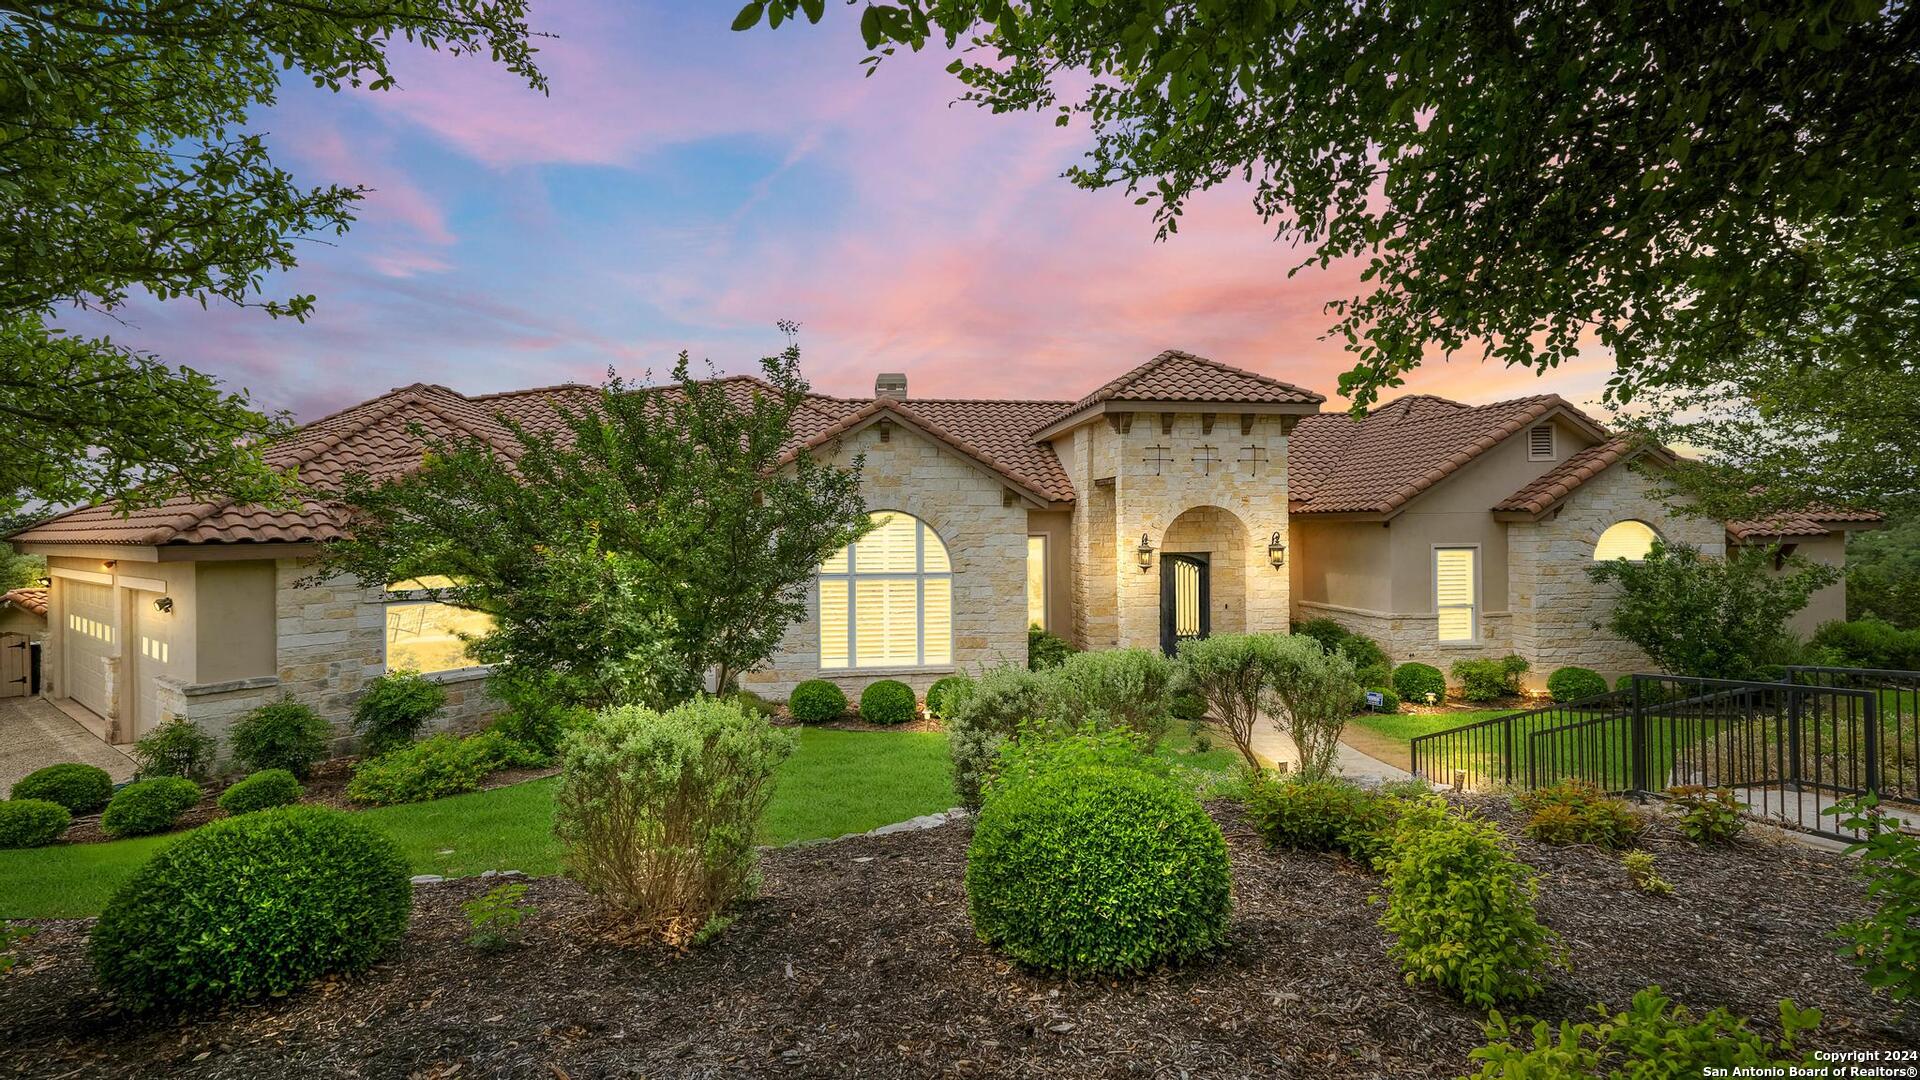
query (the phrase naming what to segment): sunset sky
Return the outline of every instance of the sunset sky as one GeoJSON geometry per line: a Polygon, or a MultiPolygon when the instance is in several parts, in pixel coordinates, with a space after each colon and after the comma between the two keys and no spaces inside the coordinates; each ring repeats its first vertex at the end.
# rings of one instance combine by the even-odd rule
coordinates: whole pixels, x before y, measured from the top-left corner
{"type": "MultiPolygon", "coordinates": [[[[294,84],[255,124],[300,180],[369,185],[356,227],[335,245],[305,244],[298,272],[269,280],[270,294],[316,293],[318,313],[304,325],[231,309],[140,302],[121,313],[124,324],[69,320],[249,388],[263,404],[309,418],[410,381],[438,382],[471,393],[598,378],[610,364],[631,376],[667,369],[680,349],[734,372],[784,345],[775,320],[797,320],[807,376],[826,393],[867,394],[878,370],[907,371],[914,396],[1077,396],[1166,347],[1180,347],[1332,394],[1348,355],[1321,335],[1331,321],[1321,305],[1354,290],[1352,270],[1288,272],[1302,253],[1275,243],[1241,190],[1219,190],[1190,207],[1177,238],[1157,244],[1148,211],[1118,191],[1085,193],[1058,176],[1089,145],[1085,127],[1055,128],[1049,115],[994,116],[954,102],[958,89],[939,54],[895,57],[863,79],[856,21],[836,4],[822,25],[733,34],[731,5],[536,0],[534,26],[555,35],[538,54],[553,91],[542,97],[487,61],[402,53],[398,90],[331,94],[294,84]]],[[[1585,404],[1597,397],[1607,365],[1597,357],[1543,378],[1468,361],[1429,365],[1407,388],[1478,401],[1552,390],[1585,404]]]]}

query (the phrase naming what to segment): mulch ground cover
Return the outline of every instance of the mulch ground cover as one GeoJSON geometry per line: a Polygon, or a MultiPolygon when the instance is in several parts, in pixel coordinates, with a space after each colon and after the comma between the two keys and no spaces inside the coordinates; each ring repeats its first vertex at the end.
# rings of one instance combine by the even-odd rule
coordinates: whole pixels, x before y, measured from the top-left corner
{"type": "MultiPolygon", "coordinates": [[[[136,1019],[117,1012],[95,989],[83,956],[89,921],[40,922],[13,975],[0,980],[0,1069],[33,1076],[188,1076],[545,1077],[892,1076],[1419,1077],[1463,1074],[1485,1015],[1399,978],[1369,899],[1380,879],[1342,857],[1268,851],[1229,803],[1211,806],[1229,837],[1237,892],[1229,944],[1209,961],[1128,981],[1066,980],[1025,973],[974,940],[962,880],[969,825],[784,848],[766,854],[764,890],[715,943],[684,954],[604,945],[578,930],[592,909],[577,887],[559,878],[533,881],[526,897],[540,907],[519,946],[486,956],[470,947],[460,903],[497,882],[466,881],[419,888],[412,929],[398,950],[368,973],[260,1004],[236,1006],[189,1021],[136,1019]]],[[[1594,849],[1542,847],[1513,834],[1521,856],[1545,872],[1540,914],[1567,942],[1573,962],[1526,1011],[1551,1020],[1584,1015],[1595,1000],[1622,1006],[1636,989],[1655,982],[1698,1011],[1725,1004],[1771,1032],[1782,996],[1826,1012],[1816,1045],[1837,1050],[1920,1045],[1920,1021],[1894,1013],[1836,953],[1828,932],[1866,909],[1847,859],[1791,844],[1746,840],[1728,850],[1704,850],[1663,829],[1646,843],[1678,895],[1661,899],[1632,892],[1617,857],[1594,849]]],[[[1514,817],[1501,803],[1478,801],[1511,834],[1514,817]]]]}

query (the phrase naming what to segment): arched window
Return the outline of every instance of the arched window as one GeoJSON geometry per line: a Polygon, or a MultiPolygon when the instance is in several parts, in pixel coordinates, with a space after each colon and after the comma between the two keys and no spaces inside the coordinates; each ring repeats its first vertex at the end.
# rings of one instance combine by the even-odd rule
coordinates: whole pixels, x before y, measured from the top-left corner
{"type": "Polygon", "coordinates": [[[824,669],[942,666],[952,663],[952,573],[947,550],[936,533],[918,519],[896,510],[871,513],[875,529],[823,562],[819,574],[820,618],[820,666],[824,669]]]}
{"type": "Polygon", "coordinates": [[[1610,561],[1618,559],[1637,561],[1645,559],[1659,536],[1649,525],[1636,520],[1624,520],[1608,527],[1597,540],[1594,551],[1594,561],[1610,561]]]}

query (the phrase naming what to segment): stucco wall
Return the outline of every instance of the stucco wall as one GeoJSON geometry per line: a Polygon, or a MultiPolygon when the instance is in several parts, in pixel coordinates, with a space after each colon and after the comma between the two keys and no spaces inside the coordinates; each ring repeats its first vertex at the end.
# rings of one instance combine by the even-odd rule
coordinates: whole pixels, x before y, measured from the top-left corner
{"type": "MultiPolygon", "coordinates": [[[[1789,629],[1803,638],[1810,637],[1823,622],[1846,619],[1846,585],[1844,579],[1814,593],[1806,606],[1789,621],[1789,629]]],[[[1815,563],[1844,568],[1846,557],[1846,533],[1834,533],[1824,537],[1795,539],[1792,553],[1815,563]]]]}
{"type": "Polygon", "coordinates": [[[1046,628],[1051,632],[1071,639],[1073,635],[1072,600],[1071,594],[1073,551],[1071,511],[1034,511],[1028,513],[1028,534],[1047,537],[1046,596],[1046,628]]]}

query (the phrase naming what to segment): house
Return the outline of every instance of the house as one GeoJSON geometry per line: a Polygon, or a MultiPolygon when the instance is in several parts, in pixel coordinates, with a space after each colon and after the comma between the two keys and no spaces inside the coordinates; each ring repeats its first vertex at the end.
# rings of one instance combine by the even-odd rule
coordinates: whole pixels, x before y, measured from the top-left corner
{"type": "MultiPolygon", "coordinates": [[[[882,374],[870,399],[810,395],[795,417],[789,451],[842,461],[865,455],[865,495],[881,526],[821,566],[808,609],[767,666],[744,676],[744,685],[778,697],[804,678],[827,677],[856,692],[878,677],[899,677],[922,691],[941,675],[1025,658],[1028,625],[1036,623],[1085,647],[1164,647],[1210,633],[1285,631],[1292,621],[1324,615],[1377,638],[1397,661],[1522,654],[1540,677],[1566,663],[1615,673],[1646,665],[1632,648],[1593,628],[1606,602],[1584,571],[1595,558],[1636,557],[1657,536],[1711,550],[1785,536],[1818,559],[1840,560],[1847,530],[1872,524],[1874,515],[1824,514],[1732,528],[1667,511],[1629,463],[1635,452],[1574,406],[1549,394],[1476,407],[1423,395],[1396,400],[1359,419],[1324,411],[1322,394],[1183,352],[1167,351],[1074,401],[914,399],[903,375],[882,374]]],[[[47,556],[52,580],[43,692],[110,742],[130,742],[169,717],[192,717],[216,732],[241,713],[285,692],[342,722],[366,681],[396,667],[425,671],[449,687],[451,723],[475,723],[494,709],[459,637],[486,628],[485,618],[387,583],[307,582],[314,546],[343,535],[340,513],[324,501],[278,510],[179,499],[125,516],[106,506],[73,510],[13,536],[19,549],[47,556]]],[[[595,389],[572,385],[472,397],[438,386],[414,384],[308,424],[272,445],[268,457],[322,491],[353,471],[391,477],[419,460],[418,430],[504,442],[503,416],[537,427],[552,422],[555,404],[590,405],[595,389]]],[[[1841,614],[1839,586],[1815,600],[1815,617],[1841,614]]],[[[760,383],[732,377],[728,392],[749,395],[760,383]]],[[[1656,470],[1671,458],[1645,451],[1656,470]]]]}

